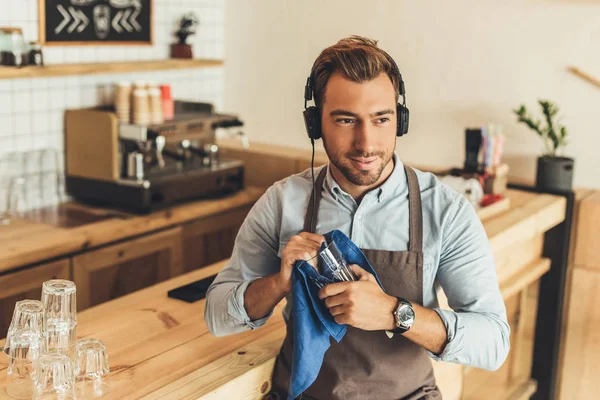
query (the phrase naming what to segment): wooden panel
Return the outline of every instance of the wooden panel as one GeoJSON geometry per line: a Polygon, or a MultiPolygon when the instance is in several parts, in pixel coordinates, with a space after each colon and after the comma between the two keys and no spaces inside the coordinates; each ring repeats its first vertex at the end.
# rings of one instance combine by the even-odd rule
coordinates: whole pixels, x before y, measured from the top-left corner
{"type": "Polygon", "coordinates": [[[564,197],[542,194],[526,193],[507,189],[507,196],[511,198],[511,211],[487,220],[483,224],[490,242],[490,246],[495,253],[521,241],[529,239],[545,232],[563,221],[565,216],[566,201],[564,197]]]}
{"type": "Polygon", "coordinates": [[[560,399],[566,400],[570,399],[587,400],[597,399],[600,392],[600,379],[598,379],[598,361],[600,357],[600,271],[577,266],[572,271],[572,292],[577,298],[570,302],[567,320],[567,326],[564,344],[564,358],[560,391],[560,399]]]}
{"type": "Polygon", "coordinates": [[[294,174],[296,171],[294,159],[285,156],[269,154],[256,153],[238,149],[227,148],[223,150],[223,158],[237,159],[243,161],[245,166],[245,182],[247,185],[267,188],[276,182],[289,176],[294,174]]]}
{"type": "Polygon", "coordinates": [[[175,228],[166,231],[123,242],[119,244],[86,253],[73,258],[73,277],[78,287],[77,294],[78,310],[83,310],[90,307],[152,285],[182,273],[181,254],[181,228],[175,228]]]}
{"type": "Polygon", "coordinates": [[[0,68],[0,79],[11,79],[76,75],[115,74],[133,72],[152,71],[199,68],[220,66],[224,64],[223,60],[213,59],[164,59],[162,60],[138,61],[122,62],[100,63],[62,64],[47,65],[42,67],[32,66],[20,68],[0,68]]]}
{"type": "Polygon", "coordinates": [[[533,359],[533,351],[539,291],[539,281],[536,281],[524,290],[520,292],[518,296],[519,300],[519,309],[515,323],[511,329],[513,329],[513,336],[511,339],[511,360],[509,376],[511,381],[518,381],[530,379],[533,359]]]}
{"type": "Polygon", "coordinates": [[[42,283],[51,279],[70,279],[69,269],[70,263],[68,259],[64,259],[0,276],[0,338],[5,337],[12,318],[15,305],[17,301],[28,299],[35,300],[40,300],[41,296],[42,283]]]}
{"type": "Polygon", "coordinates": [[[579,212],[582,217],[578,221],[578,226],[576,240],[574,263],[579,266],[584,266],[588,268],[595,268],[600,270],[600,190],[580,201],[580,208],[579,212]]]}
{"type": "MultiPolygon", "coordinates": [[[[579,225],[579,221],[585,220],[586,215],[581,213],[581,201],[597,192],[590,189],[576,189],[572,223],[568,267],[565,284],[565,290],[563,306],[563,315],[561,329],[561,340],[557,376],[557,392],[560,400],[561,387],[563,380],[565,351],[566,345],[566,339],[568,335],[568,328],[569,310],[572,302],[578,303],[578,297],[586,293],[574,292],[572,286],[572,278],[574,266],[575,253],[578,242],[579,225]]],[[[566,400],[563,396],[562,400],[566,400]]]]}
{"type": "Polygon", "coordinates": [[[507,299],[519,293],[538,280],[550,269],[551,260],[546,258],[542,258],[529,265],[525,268],[508,277],[500,282],[500,288],[503,298],[507,299]]]}
{"type": "Polygon", "coordinates": [[[65,115],[65,137],[66,171],[67,175],[109,181],[114,181],[119,178],[118,123],[116,114],[108,112],[89,109],[90,110],[66,110],[65,115]]]}
{"type": "MultiPolygon", "coordinates": [[[[583,200],[593,195],[598,192],[591,189],[575,189],[575,199],[573,209],[569,255],[568,267],[571,268],[575,264],[575,260],[576,248],[578,243],[579,225],[579,221],[589,217],[589,216],[581,213],[581,204],[583,200]]],[[[565,296],[569,295],[565,292],[565,296]]]]}
{"type": "Polygon", "coordinates": [[[540,258],[542,253],[544,238],[544,234],[539,234],[529,239],[519,242],[494,253],[494,259],[496,266],[498,279],[500,281],[510,276],[524,267],[524,266],[529,264],[540,258]]]}
{"type": "Polygon", "coordinates": [[[462,395],[462,400],[475,400],[486,399],[509,400],[517,399],[522,400],[529,399],[537,387],[536,382],[530,378],[530,374],[533,352],[533,344],[538,294],[538,281],[536,281],[515,295],[505,298],[508,322],[511,328],[511,350],[506,361],[498,371],[490,371],[474,368],[464,368],[464,389],[462,395]]]}
{"type": "Polygon", "coordinates": [[[193,222],[182,227],[183,253],[183,269],[187,272],[222,260],[230,257],[233,249],[235,238],[243,222],[252,206],[246,206],[226,213],[193,222]]]}

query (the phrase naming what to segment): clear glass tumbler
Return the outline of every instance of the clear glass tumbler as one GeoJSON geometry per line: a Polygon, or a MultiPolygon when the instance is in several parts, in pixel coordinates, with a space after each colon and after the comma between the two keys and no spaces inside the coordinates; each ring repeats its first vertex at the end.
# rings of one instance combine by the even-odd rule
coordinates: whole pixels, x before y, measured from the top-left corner
{"type": "Polygon", "coordinates": [[[67,355],[57,352],[49,352],[41,355],[38,362],[37,372],[37,376],[33,398],[35,400],[58,400],[75,399],[75,378],[72,367],[72,361],[67,355]]]}
{"type": "Polygon", "coordinates": [[[5,352],[8,356],[7,381],[6,392],[11,397],[19,399],[31,399],[33,392],[36,376],[37,363],[43,348],[43,337],[37,332],[29,330],[18,330],[11,331],[7,337],[7,342],[10,341],[9,347],[5,347],[5,352]]]}
{"type": "Polygon", "coordinates": [[[43,305],[40,301],[30,300],[23,300],[16,303],[11,323],[9,327],[3,351],[8,355],[7,382],[6,391],[9,396],[18,399],[31,399],[34,387],[37,362],[43,349],[43,305]]]}
{"type": "Polygon", "coordinates": [[[107,349],[103,342],[97,339],[80,339],[76,345],[76,361],[75,365],[76,385],[76,392],[77,398],[100,398],[111,390],[104,380],[108,375],[110,371],[109,367],[107,349]]]}
{"type": "Polygon", "coordinates": [[[76,307],[76,287],[74,282],[66,280],[51,280],[43,283],[42,292],[42,302],[44,305],[44,310],[45,352],[57,351],[65,353],[69,355],[73,361],[76,341],[76,328],[77,324],[76,307]]]}
{"type": "Polygon", "coordinates": [[[336,241],[332,241],[313,258],[307,261],[312,265],[316,266],[319,273],[328,278],[335,281],[355,281],[358,279],[348,266],[347,261],[335,242],[336,241]]]}

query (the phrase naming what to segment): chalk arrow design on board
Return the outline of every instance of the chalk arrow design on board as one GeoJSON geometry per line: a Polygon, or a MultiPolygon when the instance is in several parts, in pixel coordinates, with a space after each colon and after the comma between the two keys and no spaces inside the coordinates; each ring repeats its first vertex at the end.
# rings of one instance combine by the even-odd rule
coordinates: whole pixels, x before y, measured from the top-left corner
{"type": "Polygon", "coordinates": [[[138,23],[136,19],[137,17],[140,13],[140,9],[136,9],[133,13],[129,20],[129,21],[131,24],[138,32],[142,30],[142,28],[140,24],[138,23]]]}
{"type": "Polygon", "coordinates": [[[133,30],[133,28],[129,24],[127,21],[127,20],[131,14],[132,9],[129,9],[125,11],[125,12],[122,19],[121,20],[121,24],[128,32],[132,32],[133,30]]]}
{"type": "Polygon", "coordinates": [[[81,21],[80,20],[79,14],[77,12],[73,7],[69,7],[69,13],[70,11],[72,18],[73,16],[73,21],[67,30],[69,32],[67,33],[72,33],[81,21]]]}
{"type": "Polygon", "coordinates": [[[114,18],[113,19],[111,24],[114,30],[121,34],[123,31],[119,24],[119,21],[122,15],[123,15],[123,11],[118,11],[114,18]]]}
{"type": "Polygon", "coordinates": [[[77,13],[79,16],[82,22],[82,24],[77,27],[77,32],[80,33],[88,26],[89,22],[89,20],[84,13],[80,10],[78,10],[77,13]]]}
{"type": "Polygon", "coordinates": [[[63,17],[63,21],[55,28],[55,34],[57,34],[61,32],[70,21],[71,19],[69,14],[64,8],[62,5],[57,5],[57,10],[61,13],[63,17]]]}

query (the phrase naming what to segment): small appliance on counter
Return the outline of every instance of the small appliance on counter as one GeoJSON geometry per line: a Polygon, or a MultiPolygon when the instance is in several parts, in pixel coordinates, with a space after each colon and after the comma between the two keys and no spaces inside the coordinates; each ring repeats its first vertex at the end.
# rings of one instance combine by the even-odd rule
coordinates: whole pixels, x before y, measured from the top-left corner
{"type": "Polygon", "coordinates": [[[240,126],[244,124],[234,115],[214,113],[213,104],[175,101],[175,111],[173,119],[158,124],[140,125],[120,123],[112,108],[99,108],[68,110],[65,115],[66,192],[77,199],[97,204],[113,206],[136,212],[146,213],[187,200],[225,195],[236,192],[244,187],[244,166],[241,161],[223,159],[215,142],[215,129],[240,126]]]}

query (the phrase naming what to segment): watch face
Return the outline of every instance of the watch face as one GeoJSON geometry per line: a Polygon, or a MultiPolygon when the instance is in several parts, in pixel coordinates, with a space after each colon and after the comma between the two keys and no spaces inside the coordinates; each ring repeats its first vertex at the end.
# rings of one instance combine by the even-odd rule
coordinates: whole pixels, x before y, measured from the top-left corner
{"type": "Polygon", "coordinates": [[[398,320],[398,322],[404,326],[409,327],[413,325],[415,315],[414,312],[413,308],[410,306],[405,304],[401,306],[397,312],[398,320]]]}

